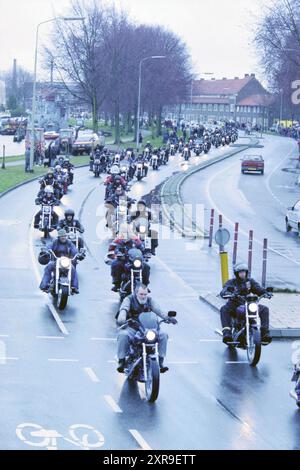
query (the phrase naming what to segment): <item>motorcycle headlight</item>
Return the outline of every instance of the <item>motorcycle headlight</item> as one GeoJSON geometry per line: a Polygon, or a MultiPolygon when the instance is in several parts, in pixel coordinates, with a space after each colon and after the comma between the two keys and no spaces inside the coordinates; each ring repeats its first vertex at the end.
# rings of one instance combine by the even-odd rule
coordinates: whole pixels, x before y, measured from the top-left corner
{"type": "Polygon", "coordinates": [[[126,211],[126,206],[120,206],[119,209],[120,213],[125,213],[126,211]]]}
{"type": "Polygon", "coordinates": [[[60,264],[62,268],[67,269],[69,268],[71,263],[70,259],[66,257],[62,257],[61,259],[60,257],[60,264]]]}
{"type": "Polygon", "coordinates": [[[258,309],[258,307],[256,303],[251,303],[248,305],[248,309],[250,313],[256,313],[258,309]]]}
{"type": "Polygon", "coordinates": [[[140,234],[141,233],[145,233],[146,231],[146,227],[144,226],[140,226],[139,229],[140,234]]]}
{"type": "Polygon", "coordinates": [[[155,331],[151,330],[148,330],[146,333],[146,337],[147,341],[152,342],[156,339],[156,335],[155,331]]]}
{"type": "Polygon", "coordinates": [[[141,260],[137,259],[133,262],[134,267],[138,269],[141,268],[142,263],[141,260]]]}
{"type": "Polygon", "coordinates": [[[122,167],[122,172],[126,172],[127,171],[127,167],[122,167]]]}
{"type": "Polygon", "coordinates": [[[138,164],[137,167],[138,169],[142,169],[142,165],[140,164],[138,164]]]}

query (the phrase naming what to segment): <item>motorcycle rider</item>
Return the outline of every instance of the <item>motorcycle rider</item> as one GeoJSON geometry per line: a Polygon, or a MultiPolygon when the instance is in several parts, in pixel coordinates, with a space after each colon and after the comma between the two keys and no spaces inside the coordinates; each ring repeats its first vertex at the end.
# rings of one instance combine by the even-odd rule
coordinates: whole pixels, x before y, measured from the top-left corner
{"type": "MultiPolygon", "coordinates": [[[[177,320],[164,315],[158,304],[149,296],[149,292],[147,286],[143,284],[139,284],[136,288],[134,293],[124,299],[121,305],[117,320],[117,325],[123,325],[128,320],[132,318],[137,320],[139,315],[143,312],[152,312],[157,315],[158,319],[162,319],[169,323],[177,324],[177,320]]],[[[117,352],[119,363],[117,370],[120,373],[124,373],[125,359],[128,354],[130,343],[136,334],[136,330],[132,326],[128,326],[118,332],[117,343],[118,350],[117,352]]],[[[159,353],[159,360],[160,372],[164,373],[168,371],[168,367],[164,366],[164,360],[166,355],[168,336],[166,333],[159,331],[159,343],[158,347],[159,353]]]]}
{"type": "MultiPolygon", "coordinates": [[[[137,209],[136,211],[131,213],[130,216],[130,221],[135,223],[136,226],[138,223],[138,219],[146,219],[148,222],[150,227],[151,222],[153,219],[153,215],[151,209],[148,208],[146,202],[142,199],[137,202],[137,209]]],[[[151,239],[151,252],[155,257],[155,251],[158,246],[158,232],[154,230],[151,229],[150,233],[151,239]]]]}
{"type": "MultiPolygon", "coordinates": [[[[120,233],[118,237],[114,240],[113,244],[115,247],[115,253],[117,257],[111,264],[111,273],[113,286],[111,290],[114,292],[118,292],[121,286],[122,279],[122,275],[127,269],[127,260],[126,256],[129,250],[133,248],[139,249],[142,253],[144,248],[143,244],[139,238],[131,231],[128,225],[122,224],[120,228],[120,233]]],[[[150,281],[150,266],[144,262],[142,269],[142,279],[144,284],[148,285],[150,281]]]]}
{"type": "MultiPolygon", "coordinates": [[[[82,224],[80,223],[78,219],[75,219],[75,214],[74,210],[70,209],[66,209],[64,213],[65,218],[59,221],[58,226],[59,229],[65,229],[68,234],[70,230],[70,228],[74,227],[79,233],[83,234],[84,232],[84,228],[82,224]]],[[[78,248],[80,249],[84,248],[84,243],[82,237],[78,237],[78,248]]]]}
{"type": "MultiPolygon", "coordinates": [[[[249,270],[247,264],[243,263],[237,263],[234,268],[234,273],[235,277],[227,282],[219,295],[222,297],[229,293],[228,288],[234,288],[237,295],[246,295],[252,293],[258,296],[267,295],[270,299],[272,296],[252,278],[248,277],[249,270]]],[[[232,298],[220,310],[223,335],[223,342],[226,344],[232,342],[233,340],[231,332],[231,318],[236,315],[236,311],[239,306],[243,305],[243,301],[237,298],[232,298]]],[[[261,322],[261,342],[268,344],[272,341],[269,331],[269,308],[263,305],[259,305],[259,315],[261,322]]]]}
{"type": "MultiPolygon", "coordinates": [[[[40,191],[35,201],[36,205],[56,206],[60,205],[60,201],[55,197],[53,187],[51,186],[46,186],[41,195],[40,196],[40,191]]],[[[52,228],[56,230],[58,223],[58,216],[54,210],[52,212],[52,228]]],[[[41,210],[35,215],[34,222],[34,228],[39,228],[39,226],[40,218],[42,214],[42,210],[41,210]]]]}
{"type": "MultiPolygon", "coordinates": [[[[73,258],[78,252],[76,248],[72,242],[68,240],[67,231],[61,228],[58,232],[58,238],[54,240],[48,248],[48,249],[53,251],[56,256],[60,258],[60,257],[64,256],[69,258],[73,258]]],[[[50,282],[52,273],[55,271],[56,261],[50,261],[47,265],[44,271],[44,275],[40,284],[40,289],[45,292],[49,291],[50,282]]],[[[72,292],[79,295],[79,289],[77,272],[73,264],[72,266],[71,277],[71,284],[72,292]]]]}
{"type": "Polygon", "coordinates": [[[69,184],[72,185],[73,183],[74,178],[74,174],[72,170],[74,169],[74,165],[70,162],[70,158],[69,157],[65,157],[63,163],[62,162],[62,167],[63,169],[67,169],[68,171],[69,180],[69,184]]]}

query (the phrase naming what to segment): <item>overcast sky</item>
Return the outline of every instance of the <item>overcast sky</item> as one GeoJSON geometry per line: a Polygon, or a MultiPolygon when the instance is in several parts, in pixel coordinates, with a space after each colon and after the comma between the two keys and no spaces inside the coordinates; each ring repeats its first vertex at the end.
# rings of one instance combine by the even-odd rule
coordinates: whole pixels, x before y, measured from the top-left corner
{"type": "MultiPolygon", "coordinates": [[[[187,43],[192,56],[195,72],[199,74],[207,72],[213,72],[216,78],[242,76],[246,73],[259,73],[256,55],[251,44],[251,25],[256,17],[262,14],[262,4],[268,4],[270,0],[117,0],[117,3],[125,7],[130,11],[131,17],[139,22],[156,23],[165,25],[181,36],[187,43]]],[[[30,70],[33,68],[33,62],[36,24],[52,17],[53,13],[64,14],[69,4],[69,0],[0,0],[0,70],[8,69],[12,65],[13,57],[17,59],[19,64],[30,70]]],[[[41,33],[46,38],[49,26],[42,26],[41,33]]]]}

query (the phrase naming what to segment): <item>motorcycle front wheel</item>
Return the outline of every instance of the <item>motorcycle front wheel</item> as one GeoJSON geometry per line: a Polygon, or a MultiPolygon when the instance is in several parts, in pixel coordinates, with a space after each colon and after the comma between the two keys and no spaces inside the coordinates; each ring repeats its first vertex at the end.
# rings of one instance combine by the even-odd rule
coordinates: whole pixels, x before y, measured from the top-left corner
{"type": "Polygon", "coordinates": [[[69,292],[69,290],[67,286],[62,286],[61,288],[60,286],[59,292],[57,298],[57,306],[59,310],[63,310],[66,308],[68,300],[69,292]]]}
{"type": "Polygon", "coordinates": [[[160,376],[160,372],[159,365],[157,361],[158,360],[150,359],[149,360],[147,368],[147,380],[145,383],[145,391],[147,400],[152,403],[155,402],[158,397],[159,392],[160,376]]]}
{"type": "Polygon", "coordinates": [[[260,359],[261,355],[261,335],[259,330],[251,328],[249,332],[249,343],[247,346],[247,355],[249,363],[250,366],[255,367],[258,363],[260,359]]]}

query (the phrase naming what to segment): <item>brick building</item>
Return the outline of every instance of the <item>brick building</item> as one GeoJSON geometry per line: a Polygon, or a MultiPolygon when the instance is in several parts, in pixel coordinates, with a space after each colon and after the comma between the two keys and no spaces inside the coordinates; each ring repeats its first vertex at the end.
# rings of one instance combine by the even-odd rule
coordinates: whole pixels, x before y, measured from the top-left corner
{"type": "Polygon", "coordinates": [[[240,123],[255,125],[257,124],[265,128],[269,126],[269,108],[273,100],[273,96],[265,90],[254,74],[247,74],[242,78],[226,79],[228,78],[207,80],[203,79],[193,81],[191,85],[190,101],[173,106],[166,106],[164,109],[164,116],[173,119],[183,119],[200,123],[220,122],[225,121],[234,120],[240,123]]]}

